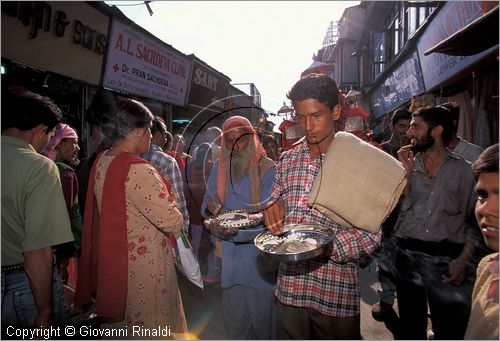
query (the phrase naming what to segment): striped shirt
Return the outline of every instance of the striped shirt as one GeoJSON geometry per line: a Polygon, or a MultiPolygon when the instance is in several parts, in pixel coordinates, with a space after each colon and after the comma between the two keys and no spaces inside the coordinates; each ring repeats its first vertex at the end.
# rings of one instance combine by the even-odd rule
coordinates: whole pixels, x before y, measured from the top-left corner
{"type": "Polygon", "coordinates": [[[314,180],[325,157],[324,153],[314,160],[310,161],[310,153],[305,140],[300,141],[290,150],[284,152],[276,168],[276,174],[271,195],[271,202],[281,197],[285,201],[286,210],[285,225],[292,224],[309,224],[327,226],[333,229],[335,233],[332,252],[330,255],[315,258],[310,260],[297,262],[281,262],[275,292],[278,300],[285,305],[312,309],[328,316],[335,317],[352,317],[360,314],[360,293],[358,267],[360,257],[367,254],[371,254],[380,243],[381,232],[371,233],[355,228],[350,228],[339,226],[317,210],[310,208],[307,199],[314,180]]]}
{"type": "Polygon", "coordinates": [[[155,144],[151,144],[148,152],[138,155],[141,157],[149,161],[161,175],[168,180],[172,187],[177,205],[177,207],[183,216],[184,220],[183,228],[186,233],[189,229],[189,216],[186,205],[184,193],[184,184],[179,167],[175,159],[169,155],[163,152],[161,148],[155,144]]]}

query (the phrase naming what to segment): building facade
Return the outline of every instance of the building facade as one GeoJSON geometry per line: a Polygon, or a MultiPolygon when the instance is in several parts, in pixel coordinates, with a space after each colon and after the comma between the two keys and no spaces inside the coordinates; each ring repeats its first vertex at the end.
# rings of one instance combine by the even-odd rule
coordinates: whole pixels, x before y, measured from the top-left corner
{"type": "MultiPolygon", "coordinates": [[[[186,138],[192,138],[197,130],[210,123],[217,126],[222,124],[221,116],[227,112],[230,78],[193,55],[186,55],[128,19],[116,6],[109,6],[102,2],[30,1],[1,2],[2,16],[2,50],[2,90],[14,92],[28,90],[49,96],[64,110],[64,121],[76,129],[80,137],[81,157],[88,155],[93,151],[90,123],[95,123],[111,106],[114,101],[121,98],[132,98],[142,101],[154,113],[164,118],[170,130],[176,133],[187,134],[186,138]]],[[[238,97],[256,107],[260,107],[260,95],[254,84],[252,93],[239,92],[238,97]]],[[[239,113],[254,121],[258,114],[256,109],[239,113]]]]}
{"type": "MultiPolygon", "coordinates": [[[[361,92],[360,104],[370,115],[370,122],[375,134],[381,139],[388,136],[388,120],[395,109],[409,106],[413,98],[426,94],[434,97],[436,103],[455,102],[460,106],[459,135],[472,142],[484,147],[498,142],[498,29],[498,2],[476,1],[421,1],[417,2],[399,1],[363,1],[358,5],[346,9],[338,24],[338,40],[335,45],[321,51],[322,61],[334,66],[332,76],[344,92],[347,87],[361,92]],[[474,50],[432,49],[449,37],[468,29],[484,16],[496,9],[497,14],[490,14],[492,23],[487,31],[490,44],[483,44],[474,50]],[[344,75],[352,75],[353,67],[358,74],[355,82],[344,75]]],[[[472,42],[455,40],[456,46],[470,46],[472,42]]],[[[476,40],[482,40],[479,32],[476,40]]]]}

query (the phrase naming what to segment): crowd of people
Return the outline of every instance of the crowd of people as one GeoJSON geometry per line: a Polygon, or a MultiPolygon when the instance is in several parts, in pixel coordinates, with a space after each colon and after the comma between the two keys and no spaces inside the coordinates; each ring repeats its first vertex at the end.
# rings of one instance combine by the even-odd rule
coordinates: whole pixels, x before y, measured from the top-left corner
{"type": "Polygon", "coordinates": [[[398,301],[398,327],[394,335],[397,339],[427,339],[429,315],[435,339],[498,339],[498,143],[483,150],[457,135],[459,109],[451,103],[398,109],[390,118],[391,137],[377,147],[398,159],[405,172],[406,186],[398,203],[377,232],[369,232],[359,226],[343,226],[309,205],[307,198],[323,165],[343,112],[337,85],[330,77],[313,74],[298,80],[287,94],[294,107],[294,118],[304,137],[282,151],[273,135],[261,135],[244,116],[229,116],[220,127],[208,127],[191,154],[187,153],[185,137],[168,131],[166,122],[137,100],[125,99],[112,103],[97,123],[91,121],[94,151],[85,159],[78,161],[78,133],[62,121],[62,112],[49,98],[28,92],[2,98],[2,338],[13,338],[12,328],[41,329],[72,324],[71,315],[92,310],[99,318],[99,327],[111,338],[146,338],[133,332],[135,326],[151,330],[168,326],[169,334],[147,336],[187,339],[189,331],[176,270],[178,239],[187,233],[205,284],[218,284],[222,291],[222,311],[227,339],[361,339],[360,292],[359,270],[370,256],[376,259],[381,287],[380,302],[373,306],[372,316],[383,319],[398,301]],[[263,230],[278,235],[292,224],[317,225],[331,229],[334,236],[331,249],[319,256],[301,261],[277,262],[259,252],[253,241],[263,230]],[[221,225],[216,215],[233,209],[263,213],[263,222],[241,233],[221,225]]]}

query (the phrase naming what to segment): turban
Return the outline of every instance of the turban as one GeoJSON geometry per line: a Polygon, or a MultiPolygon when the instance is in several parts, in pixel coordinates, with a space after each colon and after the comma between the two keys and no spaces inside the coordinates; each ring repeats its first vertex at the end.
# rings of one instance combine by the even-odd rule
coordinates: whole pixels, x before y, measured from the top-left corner
{"type": "MultiPolygon", "coordinates": [[[[233,116],[226,120],[222,127],[222,136],[235,128],[242,128],[252,135],[250,142],[250,152],[251,154],[247,170],[257,171],[259,168],[260,159],[266,156],[266,153],[259,139],[257,134],[250,121],[244,117],[240,116],[233,116]]],[[[224,205],[227,178],[230,174],[226,174],[227,168],[227,163],[231,161],[227,159],[227,154],[222,150],[219,160],[219,165],[217,177],[217,193],[220,201],[224,205]]],[[[255,187],[259,187],[259,190],[253,195],[254,205],[260,201],[260,185],[254,182],[261,181],[250,174],[249,174],[252,182],[253,182],[252,191],[254,191],[255,187]]],[[[227,149],[222,139],[222,149],[227,149]]]]}
{"type": "Polygon", "coordinates": [[[56,148],[60,143],[62,139],[71,138],[78,138],[76,131],[68,125],[63,123],[61,123],[56,126],[56,130],[54,136],[50,140],[46,147],[41,153],[46,156],[55,161],[57,153],[56,148]]]}

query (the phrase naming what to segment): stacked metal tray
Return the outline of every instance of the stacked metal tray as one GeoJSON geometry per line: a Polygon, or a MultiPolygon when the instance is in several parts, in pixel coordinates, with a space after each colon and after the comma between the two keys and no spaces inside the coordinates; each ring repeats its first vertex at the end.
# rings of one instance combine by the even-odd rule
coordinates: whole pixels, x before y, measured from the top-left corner
{"type": "Polygon", "coordinates": [[[262,214],[256,214],[244,209],[240,209],[236,210],[227,210],[210,219],[216,219],[224,228],[230,232],[228,235],[220,234],[214,231],[210,232],[215,236],[222,239],[242,243],[246,243],[253,240],[256,235],[266,230],[266,228],[262,225],[263,221],[263,217],[262,214]],[[249,214],[251,215],[251,219],[245,219],[249,214]],[[228,217],[234,217],[230,222],[228,217]],[[242,222],[241,223],[237,222],[239,218],[242,222]]]}

